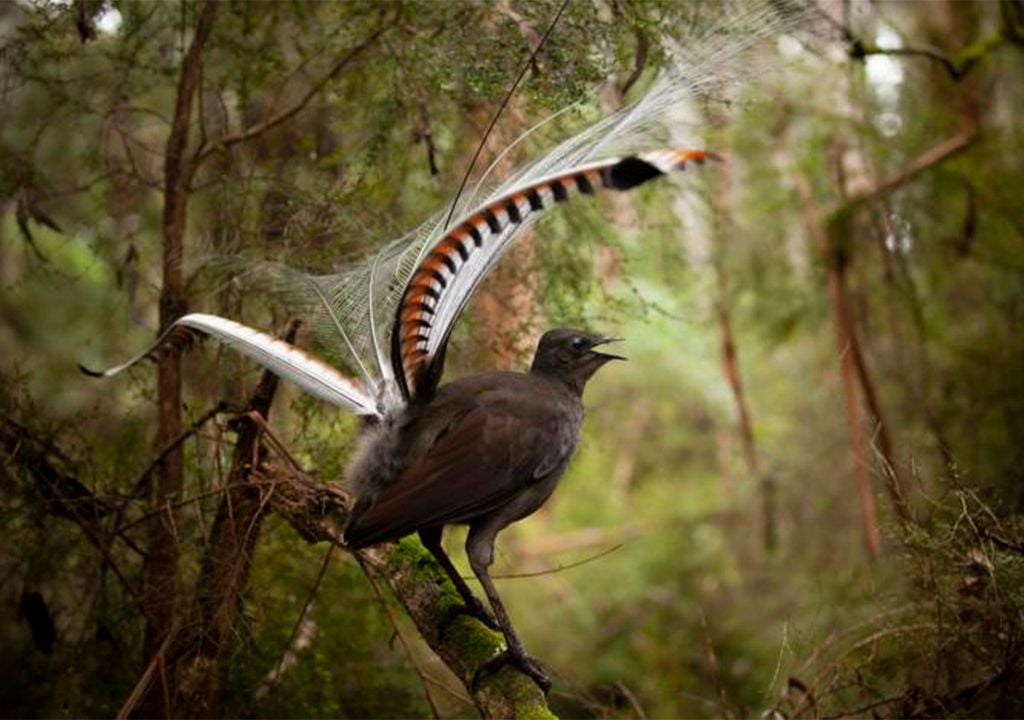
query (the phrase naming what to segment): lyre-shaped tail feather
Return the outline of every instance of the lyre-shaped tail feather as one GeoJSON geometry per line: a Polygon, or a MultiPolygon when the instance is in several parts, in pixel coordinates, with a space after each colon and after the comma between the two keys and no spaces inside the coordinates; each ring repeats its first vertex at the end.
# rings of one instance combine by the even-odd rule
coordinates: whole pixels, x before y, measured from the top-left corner
{"type": "Polygon", "coordinates": [[[721,158],[709,151],[682,149],[664,149],[641,154],[580,165],[511,189],[466,215],[425,254],[411,274],[395,313],[391,340],[392,366],[405,398],[412,399],[432,393],[440,379],[447,340],[454,324],[473,291],[509,245],[513,236],[527,221],[557,203],[567,200],[572,192],[591,194],[602,188],[625,191],[694,162],[721,158]]]}
{"type": "Polygon", "coordinates": [[[78,365],[83,372],[94,377],[111,377],[145,359],[156,359],[168,344],[192,343],[197,331],[212,336],[229,347],[254,360],[284,379],[292,382],[315,397],[360,415],[379,415],[374,402],[357,384],[323,361],[291,344],[245,325],[215,315],[192,313],[177,319],[151,348],[122,364],[103,371],[94,371],[78,365]]]}

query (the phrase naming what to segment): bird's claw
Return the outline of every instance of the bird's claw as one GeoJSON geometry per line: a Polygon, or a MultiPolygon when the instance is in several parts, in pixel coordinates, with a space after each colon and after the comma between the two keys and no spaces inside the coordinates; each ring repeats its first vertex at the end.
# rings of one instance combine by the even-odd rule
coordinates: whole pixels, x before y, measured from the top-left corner
{"type": "Polygon", "coordinates": [[[474,598],[471,601],[449,607],[440,621],[439,626],[441,631],[439,634],[443,635],[449,624],[455,620],[458,616],[469,616],[477,619],[487,627],[496,631],[501,631],[501,627],[497,620],[491,614],[478,599],[474,598]]]}
{"type": "Polygon", "coordinates": [[[509,665],[514,666],[527,675],[535,682],[546,696],[553,683],[548,675],[536,660],[521,650],[506,649],[485,662],[474,674],[471,684],[471,691],[475,694],[483,680],[497,672],[502,668],[509,665]]]}

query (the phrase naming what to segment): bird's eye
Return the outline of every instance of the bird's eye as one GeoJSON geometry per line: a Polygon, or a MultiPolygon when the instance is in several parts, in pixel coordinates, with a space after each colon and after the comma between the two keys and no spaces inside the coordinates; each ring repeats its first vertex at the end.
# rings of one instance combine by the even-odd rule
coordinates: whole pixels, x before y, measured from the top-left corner
{"type": "Polygon", "coordinates": [[[575,337],[571,342],[572,347],[576,350],[583,350],[586,346],[586,342],[585,338],[581,337],[575,337]]]}

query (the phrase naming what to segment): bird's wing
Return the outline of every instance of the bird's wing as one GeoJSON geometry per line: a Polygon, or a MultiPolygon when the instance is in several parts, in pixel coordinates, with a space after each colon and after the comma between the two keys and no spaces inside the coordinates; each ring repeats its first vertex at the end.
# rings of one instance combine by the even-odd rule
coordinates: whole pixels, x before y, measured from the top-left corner
{"type": "Polygon", "coordinates": [[[294,383],[316,397],[360,415],[378,415],[374,402],[357,384],[323,361],[291,344],[239,323],[215,315],[192,313],[180,318],[172,324],[151,348],[122,364],[103,371],[94,371],[78,365],[84,373],[97,377],[111,377],[145,359],[154,359],[169,345],[191,344],[197,331],[213,337],[264,366],[279,376],[294,383]]]}
{"type": "Polygon", "coordinates": [[[393,373],[405,398],[427,398],[433,393],[441,377],[447,340],[462,310],[478,285],[510,246],[518,231],[543,211],[569,198],[573,193],[592,194],[601,189],[625,191],[672,171],[684,169],[691,162],[701,163],[718,157],[709,151],[674,148],[577,165],[514,187],[475,209],[462,218],[421,256],[408,280],[395,312],[391,333],[391,361],[393,373]]]}
{"type": "Polygon", "coordinates": [[[383,491],[366,511],[354,518],[345,531],[345,543],[351,547],[358,548],[398,538],[424,528],[464,521],[502,506],[530,485],[563,467],[568,449],[552,437],[552,424],[532,419],[510,407],[497,408],[481,405],[465,415],[420,458],[383,491]]]}

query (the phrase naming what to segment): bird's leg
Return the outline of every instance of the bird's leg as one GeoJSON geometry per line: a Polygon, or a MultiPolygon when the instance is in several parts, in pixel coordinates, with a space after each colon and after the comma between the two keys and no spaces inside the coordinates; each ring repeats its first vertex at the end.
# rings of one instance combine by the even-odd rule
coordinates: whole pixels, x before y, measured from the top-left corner
{"type": "Polygon", "coordinates": [[[439,527],[419,530],[419,536],[422,543],[441,565],[461,596],[464,604],[451,607],[439,623],[439,635],[443,634],[448,624],[460,615],[469,615],[478,619],[485,625],[494,630],[500,631],[502,628],[480,600],[476,597],[443,549],[441,541],[443,528],[439,527]]]}
{"type": "Polygon", "coordinates": [[[514,665],[533,679],[546,695],[551,686],[551,679],[537,661],[526,653],[521,642],[515,632],[495,586],[489,575],[489,567],[493,561],[493,548],[494,538],[499,528],[484,526],[472,526],[467,542],[467,551],[472,569],[485,590],[494,613],[506,641],[507,649],[489,660],[477,670],[471,684],[471,691],[475,692],[482,680],[507,665],[514,665]]]}

